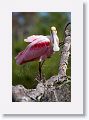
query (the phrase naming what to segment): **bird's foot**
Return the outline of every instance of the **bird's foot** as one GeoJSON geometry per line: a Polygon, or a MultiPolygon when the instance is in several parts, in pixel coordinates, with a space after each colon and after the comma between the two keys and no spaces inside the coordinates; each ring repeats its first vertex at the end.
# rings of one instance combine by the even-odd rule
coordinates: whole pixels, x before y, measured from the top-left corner
{"type": "Polygon", "coordinates": [[[45,75],[46,74],[42,74],[42,81],[41,79],[42,83],[45,83],[46,80],[45,75]]]}
{"type": "Polygon", "coordinates": [[[35,78],[36,81],[39,82],[45,83],[46,79],[44,74],[40,75],[42,76],[40,78],[39,72],[35,78]]]}

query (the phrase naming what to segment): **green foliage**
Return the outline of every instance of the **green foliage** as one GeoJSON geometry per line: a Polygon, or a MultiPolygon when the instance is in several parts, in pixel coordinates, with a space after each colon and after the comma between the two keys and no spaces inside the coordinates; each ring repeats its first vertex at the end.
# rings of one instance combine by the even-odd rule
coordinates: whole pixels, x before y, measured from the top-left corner
{"type": "MultiPolygon", "coordinates": [[[[37,81],[33,80],[36,78],[38,71],[38,62],[36,61],[27,63],[23,65],[17,65],[15,60],[15,56],[21,51],[25,49],[25,48],[28,44],[22,40],[28,36],[35,34],[39,34],[48,35],[50,34],[50,28],[51,26],[55,26],[57,28],[58,34],[59,37],[62,42],[63,38],[64,32],[64,27],[65,25],[68,21],[68,19],[65,13],[19,13],[19,15],[15,16],[13,13],[13,17],[12,21],[13,29],[12,27],[13,32],[12,39],[13,37],[12,48],[12,79],[13,77],[12,84],[14,85],[21,84],[23,85],[27,88],[35,88],[37,81]],[[21,16],[24,20],[23,24],[19,23],[18,21],[21,16]]],[[[42,69],[44,76],[45,74],[46,79],[50,78],[52,76],[57,74],[58,72],[58,66],[60,59],[59,55],[60,53],[58,51],[57,53],[53,54],[51,58],[47,59],[44,64],[42,69]]],[[[68,66],[67,74],[70,75],[71,70],[70,67],[71,59],[68,66]]]]}

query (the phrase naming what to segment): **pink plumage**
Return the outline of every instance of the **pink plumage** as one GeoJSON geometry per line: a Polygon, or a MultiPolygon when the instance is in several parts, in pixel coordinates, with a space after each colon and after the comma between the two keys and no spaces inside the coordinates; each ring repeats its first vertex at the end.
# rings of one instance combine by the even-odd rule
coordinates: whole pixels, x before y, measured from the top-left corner
{"type": "Polygon", "coordinates": [[[37,35],[33,35],[31,36],[24,40],[24,41],[29,43],[27,47],[15,57],[16,61],[17,64],[21,64],[20,65],[25,63],[28,62],[36,60],[40,60],[38,61],[44,60],[48,57],[50,57],[53,52],[52,43],[51,45],[51,41],[50,38],[51,40],[50,36],[48,37],[49,36],[37,35]]]}

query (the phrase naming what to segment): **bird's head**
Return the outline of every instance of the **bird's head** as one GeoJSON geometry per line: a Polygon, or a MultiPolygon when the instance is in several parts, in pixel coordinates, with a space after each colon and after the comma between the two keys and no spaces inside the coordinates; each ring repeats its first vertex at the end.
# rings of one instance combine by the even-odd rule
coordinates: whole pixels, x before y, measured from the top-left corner
{"type": "Polygon", "coordinates": [[[52,26],[51,29],[51,31],[56,33],[57,35],[57,32],[56,27],[52,26]]]}
{"type": "Polygon", "coordinates": [[[51,37],[52,41],[53,51],[59,51],[60,50],[59,45],[59,39],[57,35],[57,32],[56,27],[52,26],[51,29],[51,37]]]}

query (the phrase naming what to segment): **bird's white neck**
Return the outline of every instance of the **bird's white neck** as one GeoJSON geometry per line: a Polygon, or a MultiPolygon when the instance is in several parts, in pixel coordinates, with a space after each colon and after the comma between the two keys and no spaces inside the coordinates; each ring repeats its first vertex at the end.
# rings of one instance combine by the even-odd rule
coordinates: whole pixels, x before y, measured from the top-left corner
{"type": "Polygon", "coordinates": [[[59,51],[60,48],[59,47],[57,42],[57,38],[58,38],[56,33],[52,33],[54,34],[51,34],[51,38],[52,42],[51,40],[53,47],[53,51],[59,51]]]}

